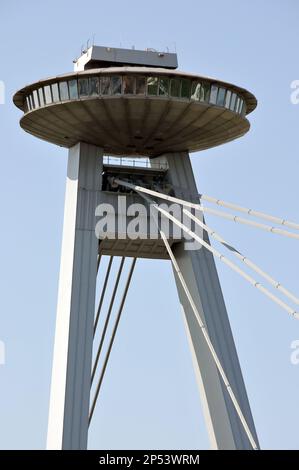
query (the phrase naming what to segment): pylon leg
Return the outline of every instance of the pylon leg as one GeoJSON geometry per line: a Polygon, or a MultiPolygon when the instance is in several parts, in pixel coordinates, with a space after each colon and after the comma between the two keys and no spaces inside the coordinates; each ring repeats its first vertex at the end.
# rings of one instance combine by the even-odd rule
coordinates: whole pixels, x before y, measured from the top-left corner
{"type": "Polygon", "coordinates": [[[69,150],[67,177],[61,262],[53,366],[47,444],[48,449],[87,449],[91,365],[92,357],[93,329],[97,265],[98,241],[95,234],[95,210],[98,203],[101,179],[103,154],[102,150],[95,146],[83,143],[79,143],[69,150]]]}
{"type": "MultiPolygon", "coordinates": [[[[257,443],[258,441],[248,399],[236,350],[213,256],[199,245],[196,250],[192,249],[182,241],[172,247],[177,262],[199,311],[206,325],[210,337],[229,380],[247,422],[257,443]]],[[[186,329],[191,351],[210,441],[212,449],[248,449],[252,448],[226,390],[194,315],[189,302],[178,278],[174,272],[179,297],[183,312],[186,329]]],[[[195,201],[198,193],[189,157],[187,154],[168,154],[160,158],[166,159],[169,165],[168,176],[177,197],[195,201]]],[[[208,237],[204,234],[205,241],[209,242],[208,237]]]]}

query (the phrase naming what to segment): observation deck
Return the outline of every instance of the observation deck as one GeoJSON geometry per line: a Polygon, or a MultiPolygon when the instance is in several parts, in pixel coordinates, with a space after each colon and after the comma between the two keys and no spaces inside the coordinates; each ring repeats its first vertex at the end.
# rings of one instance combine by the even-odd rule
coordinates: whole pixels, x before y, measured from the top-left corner
{"type": "Polygon", "coordinates": [[[80,141],[96,145],[104,149],[104,153],[114,155],[148,156],[153,157],[166,152],[197,151],[223,144],[242,136],[249,130],[250,125],[246,116],[255,109],[257,103],[255,97],[245,89],[219,80],[183,72],[166,67],[131,65],[115,66],[115,54],[111,64],[98,60],[85,63],[85,69],[39,81],[23,88],[14,95],[14,104],[24,112],[20,122],[22,128],[30,134],[57,145],[69,148],[80,141]],[[105,67],[99,68],[88,68],[96,65],[104,63],[105,67]]]}

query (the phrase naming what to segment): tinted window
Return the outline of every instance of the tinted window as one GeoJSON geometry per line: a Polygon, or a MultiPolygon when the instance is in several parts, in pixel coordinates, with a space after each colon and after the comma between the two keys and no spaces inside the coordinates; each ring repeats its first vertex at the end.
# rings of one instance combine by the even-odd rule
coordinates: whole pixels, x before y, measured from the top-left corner
{"type": "Polygon", "coordinates": [[[245,101],[242,100],[242,104],[240,112],[243,116],[244,115],[246,114],[246,106],[245,101]]]}
{"type": "Polygon", "coordinates": [[[50,86],[45,86],[44,88],[44,92],[45,100],[46,104],[48,104],[52,103],[52,99],[51,90],[50,86]]]}
{"type": "Polygon", "coordinates": [[[71,80],[68,82],[69,88],[69,93],[70,99],[78,99],[78,93],[77,80],[71,80]]]}
{"type": "Polygon", "coordinates": [[[192,82],[191,93],[191,99],[194,100],[199,101],[201,96],[201,83],[199,82],[192,82]]]}
{"type": "Polygon", "coordinates": [[[84,97],[89,95],[88,78],[83,78],[85,79],[79,79],[78,83],[79,89],[79,95],[80,97],[84,97]]]}
{"type": "Polygon", "coordinates": [[[112,76],[110,79],[110,90],[111,94],[121,94],[121,77],[119,76],[112,76]]]}
{"type": "Polygon", "coordinates": [[[230,90],[228,90],[226,94],[225,103],[225,107],[228,108],[230,107],[230,103],[231,97],[232,94],[230,90]]]}
{"type": "Polygon", "coordinates": [[[233,112],[235,108],[235,106],[237,95],[235,93],[233,93],[231,98],[230,107],[230,108],[233,112]]]}
{"type": "Polygon", "coordinates": [[[222,106],[224,106],[225,98],[225,91],[227,91],[223,88],[219,88],[217,99],[217,105],[222,106]]]}
{"type": "Polygon", "coordinates": [[[238,111],[238,113],[241,113],[243,104],[243,100],[241,99],[240,99],[238,111]]]}
{"type": "Polygon", "coordinates": [[[159,82],[159,95],[166,96],[168,96],[169,92],[169,78],[165,77],[160,77],[159,82]]]}
{"type": "Polygon", "coordinates": [[[136,76],[136,94],[143,95],[145,94],[145,77],[136,76]]]}
{"type": "Polygon", "coordinates": [[[44,104],[44,99],[43,90],[44,89],[40,88],[38,90],[40,105],[40,106],[44,106],[45,102],[44,104]]]}
{"type": "Polygon", "coordinates": [[[212,104],[216,104],[217,100],[218,87],[214,85],[211,86],[210,99],[210,103],[212,104]]]}
{"type": "Polygon", "coordinates": [[[30,109],[33,110],[34,108],[33,99],[31,94],[29,95],[30,109]]]}
{"type": "Polygon", "coordinates": [[[59,97],[58,84],[56,83],[51,85],[52,89],[53,102],[57,102],[59,101],[59,97]]]}
{"type": "Polygon", "coordinates": [[[181,80],[179,79],[171,79],[171,86],[170,93],[172,97],[180,97],[181,80]]]}
{"type": "Polygon", "coordinates": [[[67,82],[60,82],[59,85],[60,92],[60,96],[62,101],[70,99],[69,98],[68,86],[67,82]]]}
{"type": "Polygon", "coordinates": [[[93,96],[99,95],[99,78],[97,77],[91,77],[89,80],[89,93],[92,97],[93,96]]]}
{"type": "Polygon", "coordinates": [[[158,78],[154,77],[148,77],[147,80],[147,86],[148,94],[151,95],[157,95],[158,87],[158,78]]]}
{"type": "Polygon", "coordinates": [[[31,110],[31,106],[30,101],[28,95],[26,98],[27,109],[28,111],[31,110]]]}
{"type": "Polygon", "coordinates": [[[201,87],[201,94],[200,101],[207,102],[209,102],[210,95],[210,91],[211,89],[210,84],[206,83],[203,83],[201,87]]]}
{"type": "Polygon", "coordinates": [[[33,94],[34,107],[37,108],[39,107],[39,103],[38,94],[37,90],[35,90],[34,89],[33,94]]]}
{"type": "Polygon", "coordinates": [[[101,77],[101,93],[102,95],[106,95],[109,94],[110,84],[110,77],[101,77]]]}
{"type": "Polygon", "coordinates": [[[181,97],[189,99],[190,98],[191,82],[191,81],[186,79],[182,79],[181,82],[181,97]]]}
{"type": "Polygon", "coordinates": [[[123,79],[123,90],[125,94],[134,94],[135,80],[135,78],[131,76],[124,76],[123,79]]]}

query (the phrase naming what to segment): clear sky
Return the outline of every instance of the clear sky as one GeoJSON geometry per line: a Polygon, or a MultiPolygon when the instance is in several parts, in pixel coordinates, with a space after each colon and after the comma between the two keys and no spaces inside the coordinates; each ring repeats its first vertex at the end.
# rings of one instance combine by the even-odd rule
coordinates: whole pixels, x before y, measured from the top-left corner
{"type": "MultiPolygon", "coordinates": [[[[299,221],[298,199],[299,150],[298,131],[299,105],[290,104],[291,82],[299,78],[298,61],[298,37],[299,5],[297,0],[240,0],[189,1],[114,2],[34,1],[22,2],[11,0],[0,5],[0,79],[6,84],[6,104],[0,105],[1,213],[0,250],[0,340],[6,344],[6,363],[0,367],[0,448],[45,448],[62,229],[67,151],[25,134],[19,126],[20,111],[12,105],[11,97],[16,90],[33,81],[72,70],[72,60],[80,54],[81,45],[94,35],[98,45],[177,50],[180,69],[222,79],[246,87],[258,97],[258,108],[250,117],[251,131],[241,139],[218,148],[191,155],[199,191],[227,200],[299,221]]],[[[139,260],[133,280],[90,433],[89,447],[112,449],[172,449],[205,448],[209,446],[170,264],[164,261],[139,260]]],[[[291,342],[299,339],[299,323],[227,268],[219,265],[219,273],[260,442],[263,448],[299,448],[298,420],[299,366],[291,363],[291,342]]],[[[280,237],[209,216],[206,221],[228,240],[299,295],[299,258],[298,241],[280,237]]]]}

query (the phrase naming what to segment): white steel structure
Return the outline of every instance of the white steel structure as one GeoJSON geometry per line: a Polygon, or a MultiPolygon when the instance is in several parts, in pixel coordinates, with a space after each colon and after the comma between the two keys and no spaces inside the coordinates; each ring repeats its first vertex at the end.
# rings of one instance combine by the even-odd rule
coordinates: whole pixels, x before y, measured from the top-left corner
{"type": "Polygon", "coordinates": [[[298,224],[198,193],[188,153],[222,144],[245,134],[250,126],[246,116],[256,107],[256,99],[251,93],[234,85],[209,78],[178,71],[176,54],[117,49],[93,46],[75,63],[75,72],[37,82],[15,93],[14,102],[24,113],[20,124],[28,133],[69,149],[61,262],[47,444],[48,449],[87,449],[88,428],[93,416],[137,259],[146,258],[170,260],[173,270],[211,445],[212,449],[258,449],[259,445],[239,362],[213,257],[218,258],[295,318],[299,318],[298,312],[277,296],[282,293],[289,301],[299,304],[297,297],[227,242],[206,224],[203,216],[205,212],[291,238],[298,238],[298,224]],[[121,259],[99,342],[94,342],[115,257],[121,259]],[[107,349],[104,354],[104,340],[108,333],[127,257],[132,259],[107,349]],[[283,228],[263,224],[203,205],[203,201],[266,220],[283,228]],[[95,307],[97,274],[103,256],[110,256],[98,303],[95,307]],[[136,238],[131,223],[137,203],[146,209],[140,219],[145,226],[136,238]],[[209,234],[243,264],[243,269],[210,245],[209,234]],[[245,268],[252,269],[275,289],[274,294],[246,272],[245,268]],[[183,220],[161,205],[161,199],[182,208],[183,220]],[[123,164],[107,159],[107,155],[118,156],[123,164]],[[110,207],[105,216],[106,230],[103,223],[103,205],[110,207]],[[127,164],[127,155],[135,157],[134,164],[127,164]],[[138,157],[148,157],[147,165],[138,157]],[[97,373],[103,356],[102,369],[97,373]]]}

